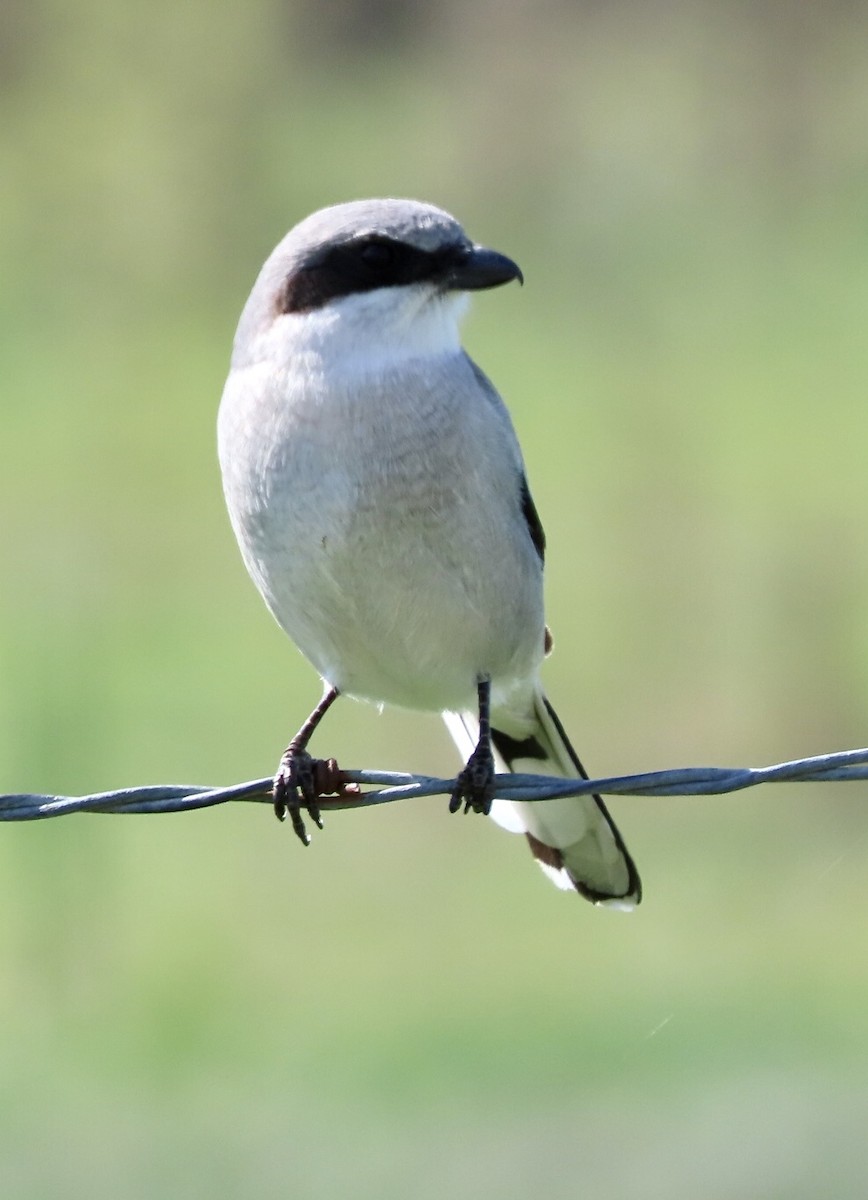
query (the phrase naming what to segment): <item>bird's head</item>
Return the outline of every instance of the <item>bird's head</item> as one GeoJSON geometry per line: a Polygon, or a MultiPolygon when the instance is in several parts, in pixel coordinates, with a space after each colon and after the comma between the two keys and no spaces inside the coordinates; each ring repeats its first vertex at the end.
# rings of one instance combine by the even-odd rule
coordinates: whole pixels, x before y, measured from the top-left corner
{"type": "Polygon", "coordinates": [[[459,345],[458,326],[470,292],[496,287],[523,276],[512,259],[472,242],[456,219],[435,206],[410,200],[382,199],[350,202],[317,211],[293,228],[273,251],[261,271],[238,326],[233,364],[240,367],[265,358],[286,357],[308,350],[328,350],[331,364],[343,357],[354,362],[429,355],[455,351],[459,345]]]}

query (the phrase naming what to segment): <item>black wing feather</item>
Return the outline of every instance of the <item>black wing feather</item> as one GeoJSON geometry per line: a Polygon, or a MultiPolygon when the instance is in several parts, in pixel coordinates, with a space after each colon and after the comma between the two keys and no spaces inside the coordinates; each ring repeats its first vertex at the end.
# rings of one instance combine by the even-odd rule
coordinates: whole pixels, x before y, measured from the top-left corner
{"type": "Polygon", "coordinates": [[[541,563],[544,563],[546,542],[544,530],[537,510],[531,495],[527,481],[526,476],[522,475],[521,482],[521,506],[530,536],[541,563]]]}

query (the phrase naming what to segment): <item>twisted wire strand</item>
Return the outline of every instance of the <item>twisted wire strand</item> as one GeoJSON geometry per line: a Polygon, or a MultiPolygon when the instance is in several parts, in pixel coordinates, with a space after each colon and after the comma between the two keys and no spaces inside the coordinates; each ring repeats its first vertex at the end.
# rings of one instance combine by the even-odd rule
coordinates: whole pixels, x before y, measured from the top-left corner
{"type": "MultiPolygon", "coordinates": [[[[591,780],[555,778],[522,774],[501,774],[496,777],[496,796],[501,799],[540,802],[559,797],[593,794],[659,797],[721,795],[768,783],[791,782],[825,782],[868,780],[868,747],[800,759],[760,768],[683,768],[591,780]]],[[[128,788],[82,796],[23,794],[0,795],[0,821],[25,821],[55,817],[77,812],[123,813],[156,813],[194,810],[231,802],[271,803],[271,777],[220,788],[197,785],[158,785],[128,788]]],[[[321,797],[320,806],[324,811],[357,808],[434,795],[451,795],[456,780],[376,770],[343,771],[346,780],[366,789],[353,796],[321,797]]]]}

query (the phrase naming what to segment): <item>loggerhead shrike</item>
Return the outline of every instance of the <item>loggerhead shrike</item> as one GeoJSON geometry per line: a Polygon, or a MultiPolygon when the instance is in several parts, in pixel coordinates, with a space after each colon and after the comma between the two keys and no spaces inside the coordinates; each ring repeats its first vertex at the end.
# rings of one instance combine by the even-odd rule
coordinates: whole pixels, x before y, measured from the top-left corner
{"type": "Polygon", "coordinates": [[[466,760],[448,807],[489,813],[500,825],[525,834],[534,856],[556,883],[595,902],[630,908],[641,900],[641,885],[635,866],[599,796],[520,803],[493,800],[495,770],[587,778],[539,681],[540,665],[551,644],[543,613],[544,532],[527,484],[521,452],[506,407],[488,379],[462,349],[458,327],[471,293],[523,278],[512,259],[473,243],[453,217],[437,207],[409,200],[381,199],[345,203],[316,212],[292,229],[265,262],[240,319],[219,415],[219,454],[228,509],[247,569],[277,621],[319,672],[326,688],[322,700],[290,743],[274,780],[274,803],[279,817],[289,812],[298,835],[307,843],[301,808],[320,825],[317,799],[339,781],[306,753],[311,735],[338,694],[442,714],[466,760]]]}

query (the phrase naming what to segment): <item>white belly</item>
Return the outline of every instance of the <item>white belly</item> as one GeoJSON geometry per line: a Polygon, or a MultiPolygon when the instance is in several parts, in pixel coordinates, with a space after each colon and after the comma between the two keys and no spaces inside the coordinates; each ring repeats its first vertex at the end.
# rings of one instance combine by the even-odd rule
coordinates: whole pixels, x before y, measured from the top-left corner
{"type": "Polygon", "coordinates": [[[247,566],[275,617],[324,678],[345,693],[380,702],[433,710],[456,709],[473,702],[477,677],[490,675],[496,693],[533,674],[543,655],[542,570],[522,520],[513,434],[482,393],[474,404],[434,377],[421,392],[416,378],[411,406],[399,380],[350,392],[292,389],[292,403],[272,377],[255,368],[229,379],[220,414],[220,455],[230,513],[247,566]]]}

